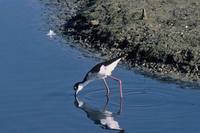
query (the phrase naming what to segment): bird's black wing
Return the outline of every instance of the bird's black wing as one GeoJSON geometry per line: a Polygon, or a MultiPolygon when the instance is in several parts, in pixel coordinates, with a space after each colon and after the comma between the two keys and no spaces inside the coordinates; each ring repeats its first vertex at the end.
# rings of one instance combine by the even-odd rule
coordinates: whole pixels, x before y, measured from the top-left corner
{"type": "Polygon", "coordinates": [[[118,57],[117,57],[107,61],[100,63],[96,64],[88,73],[90,72],[93,73],[99,72],[102,65],[106,66],[111,64],[115,61],[118,60],[118,59],[123,57],[123,55],[118,57]]]}
{"type": "Polygon", "coordinates": [[[125,55],[122,55],[120,56],[107,61],[103,62],[102,61],[102,65],[107,66],[111,64],[117,60],[123,57],[125,55]]]}
{"type": "Polygon", "coordinates": [[[90,73],[95,73],[99,72],[101,67],[103,64],[101,63],[97,64],[87,73],[92,72],[90,73]]]}
{"type": "Polygon", "coordinates": [[[101,65],[102,67],[102,63],[100,63],[96,65],[89,71],[88,71],[84,78],[82,82],[84,82],[88,80],[90,72],[91,73],[98,73],[100,70],[101,65]]]}

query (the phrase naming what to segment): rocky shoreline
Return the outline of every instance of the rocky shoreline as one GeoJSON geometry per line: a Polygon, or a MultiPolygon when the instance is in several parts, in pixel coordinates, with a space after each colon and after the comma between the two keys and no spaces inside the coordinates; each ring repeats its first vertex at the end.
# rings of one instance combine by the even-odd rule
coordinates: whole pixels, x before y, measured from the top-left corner
{"type": "MultiPolygon", "coordinates": [[[[81,47],[94,50],[106,56],[111,57],[123,54],[128,54],[124,62],[131,67],[160,76],[173,78],[174,79],[178,79],[182,81],[200,83],[200,26],[200,2],[197,0],[193,0],[189,1],[185,0],[180,1],[176,0],[175,1],[165,0],[148,1],[142,0],[141,1],[135,0],[80,0],[78,1],[74,0],[72,5],[77,7],[73,14],[65,18],[65,23],[62,24],[60,28],[61,32],[65,35],[73,37],[73,39],[80,42],[81,47]]],[[[66,0],[58,0],[57,3],[62,4],[66,4],[66,0]]]]}

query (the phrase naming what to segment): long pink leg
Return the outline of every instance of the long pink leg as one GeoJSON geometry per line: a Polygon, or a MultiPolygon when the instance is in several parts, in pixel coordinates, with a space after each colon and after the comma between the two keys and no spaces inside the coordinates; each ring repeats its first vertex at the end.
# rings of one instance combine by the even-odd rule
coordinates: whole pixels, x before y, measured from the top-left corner
{"type": "Polygon", "coordinates": [[[122,98],[123,97],[122,90],[122,81],[119,79],[113,76],[107,76],[110,78],[119,82],[120,88],[120,97],[122,98]]]}
{"type": "Polygon", "coordinates": [[[110,90],[107,83],[105,77],[103,80],[107,91],[106,94],[108,96],[110,92],[110,90]]]}

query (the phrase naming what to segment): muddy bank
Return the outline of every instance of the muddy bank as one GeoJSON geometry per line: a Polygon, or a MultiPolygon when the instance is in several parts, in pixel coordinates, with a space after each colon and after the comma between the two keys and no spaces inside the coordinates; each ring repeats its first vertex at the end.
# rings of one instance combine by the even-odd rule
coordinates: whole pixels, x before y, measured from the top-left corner
{"type": "MultiPolygon", "coordinates": [[[[200,26],[200,2],[197,0],[190,0],[192,1],[184,0],[180,1],[176,0],[175,1],[167,0],[122,0],[81,0],[77,1],[73,1],[77,8],[75,12],[70,17],[66,17],[66,20],[60,29],[64,35],[71,36],[80,42],[81,47],[89,49],[94,49],[103,55],[114,56],[126,53],[128,54],[125,61],[129,66],[138,68],[151,73],[159,75],[168,76],[176,79],[180,79],[185,81],[200,82],[200,26]]],[[[60,0],[56,3],[63,4],[68,2],[60,0]]]]}

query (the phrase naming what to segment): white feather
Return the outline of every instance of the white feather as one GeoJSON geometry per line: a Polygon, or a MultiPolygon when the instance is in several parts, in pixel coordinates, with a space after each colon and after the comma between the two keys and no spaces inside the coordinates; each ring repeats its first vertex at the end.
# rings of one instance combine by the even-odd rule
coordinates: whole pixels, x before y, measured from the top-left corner
{"type": "Polygon", "coordinates": [[[121,58],[119,58],[119,59],[112,63],[106,66],[103,65],[101,66],[99,74],[106,76],[108,76],[112,74],[112,72],[115,68],[119,62],[121,58]]]}

